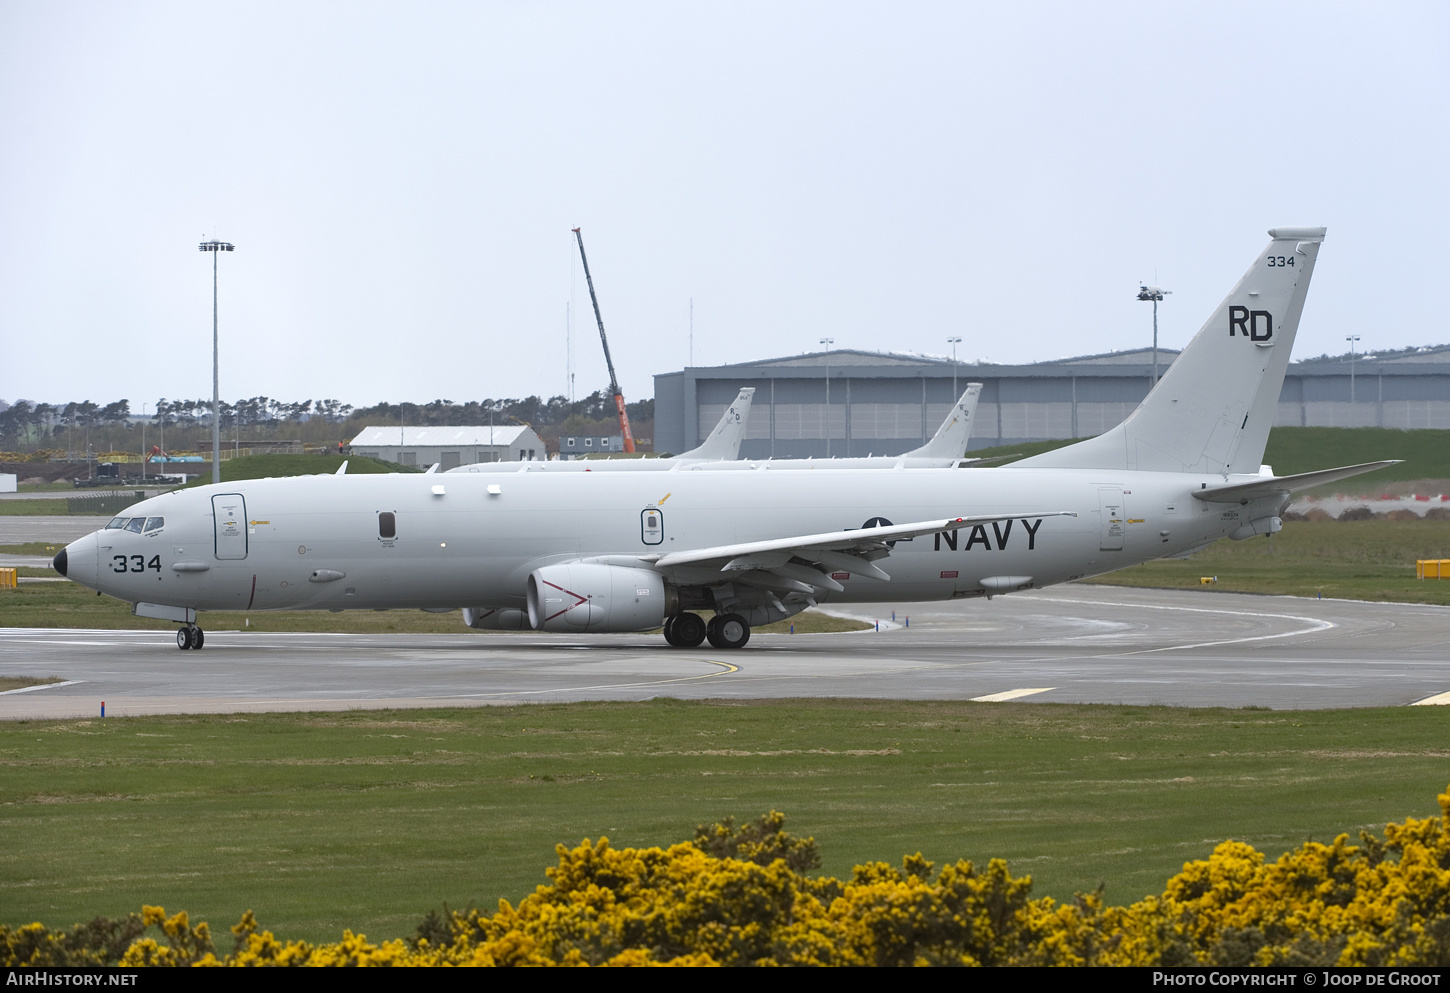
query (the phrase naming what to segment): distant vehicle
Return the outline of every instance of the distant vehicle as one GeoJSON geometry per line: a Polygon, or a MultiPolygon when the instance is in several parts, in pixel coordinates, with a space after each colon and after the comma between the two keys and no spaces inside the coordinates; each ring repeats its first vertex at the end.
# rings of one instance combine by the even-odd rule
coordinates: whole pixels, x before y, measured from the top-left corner
{"type": "Polygon", "coordinates": [[[814,604],[983,598],[1051,585],[1194,550],[1221,538],[1242,539],[1277,532],[1291,493],[1392,464],[1379,462],[1281,477],[1261,464],[1324,228],[1277,228],[1267,246],[1130,418],[1095,438],[999,468],[890,470],[878,468],[713,472],[485,472],[458,474],[316,475],[208,485],[143,500],[55,556],[55,570],[86,586],[131,603],[135,615],[176,621],[178,648],[201,648],[200,610],[458,609],[474,628],[522,628],[578,634],[662,630],[671,646],[739,649],[756,626],[788,617],[814,604]]]}
{"type": "Polygon", "coordinates": [[[206,461],[203,457],[198,455],[178,456],[169,455],[156,446],[155,445],[143,460],[147,463],[200,463],[206,461]]]}

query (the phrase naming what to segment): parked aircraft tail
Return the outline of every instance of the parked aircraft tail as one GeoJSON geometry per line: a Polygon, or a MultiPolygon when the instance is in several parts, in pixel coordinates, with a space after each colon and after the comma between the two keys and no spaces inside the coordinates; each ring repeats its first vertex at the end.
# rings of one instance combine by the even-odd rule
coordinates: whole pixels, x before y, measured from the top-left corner
{"type": "Polygon", "coordinates": [[[932,439],[922,446],[906,453],[903,457],[958,459],[963,456],[970,435],[979,397],[982,387],[982,383],[969,383],[966,390],[957,401],[954,407],[939,427],[932,439]]]}
{"type": "Polygon", "coordinates": [[[1100,436],[1014,463],[1023,467],[1119,469],[1203,473],[1257,473],[1262,461],[1319,247],[1327,230],[1321,226],[1270,229],[1271,242],[1139,406],[1125,421],[1100,436]]]}
{"type": "Polygon", "coordinates": [[[739,453],[755,391],[752,386],[740,390],[738,396],[725,412],[706,440],[696,448],[675,457],[681,460],[713,461],[718,460],[732,461],[739,458],[739,453]]]}

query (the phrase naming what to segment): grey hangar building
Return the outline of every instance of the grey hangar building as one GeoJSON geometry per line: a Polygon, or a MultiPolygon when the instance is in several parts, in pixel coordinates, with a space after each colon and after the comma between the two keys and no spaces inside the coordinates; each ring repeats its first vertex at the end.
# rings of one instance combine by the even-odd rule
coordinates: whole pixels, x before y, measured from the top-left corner
{"type": "MultiPolygon", "coordinates": [[[[1153,375],[1152,350],[1146,348],[1019,365],[961,362],[930,356],[842,349],[712,367],[691,367],[655,376],[655,451],[681,452],[701,443],[743,386],[756,389],[740,457],[748,459],[895,455],[929,440],[968,381],[984,383],[968,451],[1029,441],[1096,436],[1125,419],[1147,395],[1153,375]]],[[[1363,355],[1310,358],[1289,364],[1276,414],[1275,426],[1450,428],[1450,344],[1363,355]]],[[[1177,355],[1176,350],[1158,349],[1160,377],[1177,355]]]]}

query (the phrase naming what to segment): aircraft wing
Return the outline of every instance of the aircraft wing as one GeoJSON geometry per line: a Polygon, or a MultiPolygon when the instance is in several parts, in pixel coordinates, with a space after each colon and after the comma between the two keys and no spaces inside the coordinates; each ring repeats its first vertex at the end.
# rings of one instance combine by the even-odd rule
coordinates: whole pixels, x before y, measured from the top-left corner
{"type": "Polygon", "coordinates": [[[644,558],[659,569],[688,566],[718,569],[724,580],[733,574],[747,583],[752,573],[761,585],[792,589],[807,585],[839,590],[843,589],[827,573],[835,570],[848,571],[881,580],[891,578],[871,562],[890,553],[890,542],[1023,516],[1033,517],[1078,516],[1074,511],[1022,513],[972,516],[832,532],[715,546],[644,558]],[[821,566],[824,573],[791,561],[797,558],[821,566]],[[767,575],[780,581],[772,583],[767,575]]]}
{"type": "Polygon", "coordinates": [[[1404,460],[1388,460],[1280,477],[1266,477],[1249,482],[1209,487],[1191,492],[1196,499],[1207,502],[1240,503],[1278,494],[1287,494],[1329,483],[1396,464],[1404,460]]]}

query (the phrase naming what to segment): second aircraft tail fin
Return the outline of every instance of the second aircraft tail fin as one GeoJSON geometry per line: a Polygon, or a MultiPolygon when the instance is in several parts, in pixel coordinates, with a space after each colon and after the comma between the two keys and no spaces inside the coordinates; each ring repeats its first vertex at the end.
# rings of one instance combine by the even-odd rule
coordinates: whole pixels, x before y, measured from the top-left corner
{"type": "Polygon", "coordinates": [[[738,459],[740,446],[743,439],[755,390],[752,386],[741,389],[735,401],[728,407],[707,439],[696,448],[680,454],[677,458],[686,460],[707,461],[723,460],[729,461],[738,459]]]}
{"type": "Polygon", "coordinates": [[[970,435],[979,397],[983,387],[981,383],[968,383],[966,391],[960,397],[931,440],[924,445],[903,455],[908,458],[962,459],[970,435]]]}
{"type": "Polygon", "coordinates": [[[1257,473],[1263,457],[1318,251],[1326,231],[1325,227],[1271,229],[1271,242],[1143,401],[1125,421],[1100,436],[1014,463],[1023,467],[1092,468],[1211,473],[1257,473]]]}

